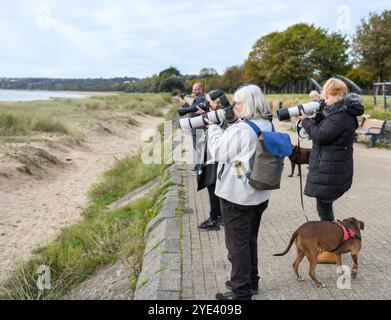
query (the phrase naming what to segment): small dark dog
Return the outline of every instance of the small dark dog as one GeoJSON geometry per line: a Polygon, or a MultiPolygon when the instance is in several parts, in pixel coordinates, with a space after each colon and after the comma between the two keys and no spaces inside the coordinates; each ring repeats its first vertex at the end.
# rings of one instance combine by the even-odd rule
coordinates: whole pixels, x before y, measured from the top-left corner
{"type": "Polygon", "coordinates": [[[292,236],[287,249],[282,253],[273,256],[282,256],[286,255],[295,241],[297,249],[297,257],[293,264],[293,268],[298,281],[304,281],[298,271],[300,263],[305,256],[309,260],[310,266],[309,275],[319,288],[326,287],[316,277],[315,272],[317,264],[317,259],[318,247],[328,251],[335,251],[337,262],[337,272],[341,274],[342,262],[341,255],[350,252],[353,262],[353,268],[351,274],[352,279],[356,278],[358,266],[358,254],[361,248],[361,235],[360,230],[364,230],[364,222],[360,221],[353,217],[346,219],[342,222],[354,231],[357,236],[342,242],[344,231],[335,223],[323,221],[311,221],[304,224],[296,230],[292,236]]]}
{"type": "Polygon", "coordinates": [[[289,157],[290,161],[291,161],[292,171],[291,175],[289,175],[289,177],[293,177],[295,169],[295,165],[304,164],[309,164],[311,149],[305,148],[300,148],[300,164],[299,161],[299,150],[298,146],[294,146],[292,153],[289,157]]]}

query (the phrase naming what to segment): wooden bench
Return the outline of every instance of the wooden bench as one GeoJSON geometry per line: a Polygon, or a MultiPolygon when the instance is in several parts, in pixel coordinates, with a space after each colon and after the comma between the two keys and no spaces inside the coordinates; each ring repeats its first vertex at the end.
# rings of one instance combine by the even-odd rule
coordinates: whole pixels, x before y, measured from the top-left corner
{"type": "Polygon", "coordinates": [[[385,129],[385,125],[387,121],[375,119],[367,118],[362,122],[360,127],[357,129],[356,133],[359,134],[370,135],[371,137],[371,147],[375,147],[379,136],[383,134],[385,129]]]}

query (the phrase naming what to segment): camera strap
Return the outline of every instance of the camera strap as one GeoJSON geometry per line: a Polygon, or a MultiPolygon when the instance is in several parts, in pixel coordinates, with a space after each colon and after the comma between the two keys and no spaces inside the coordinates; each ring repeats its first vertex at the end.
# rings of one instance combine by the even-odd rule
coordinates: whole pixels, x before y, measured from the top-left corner
{"type": "Polygon", "coordinates": [[[300,141],[300,137],[298,134],[298,161],[298,167],[300,182],[300,196],[301,204],[305,218],[308,223],[309,220],[305,212],[303,197],[303,184],[302,179],[301,160],[301,148],[300,141]]]}

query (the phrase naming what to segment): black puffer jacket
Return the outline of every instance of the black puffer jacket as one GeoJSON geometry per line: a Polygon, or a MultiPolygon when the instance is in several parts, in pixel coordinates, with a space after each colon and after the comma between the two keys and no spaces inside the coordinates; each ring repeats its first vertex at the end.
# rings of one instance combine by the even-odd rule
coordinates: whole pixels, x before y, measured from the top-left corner
{"type": "Polygon", "coordinates": [[[326,108],[315,119],[304,119],[303,126],[313,141],[313,147],[310,159],[310,167],[304,194],[308,196],[328,200],[334,200],[342,196],[351,187],[353,178],[353,145],[354,135],[358,125],[356,117],[364,114],[364,108],[361,103],[361,97],[355,94],[350,94],[333,105],[326,108]]]}

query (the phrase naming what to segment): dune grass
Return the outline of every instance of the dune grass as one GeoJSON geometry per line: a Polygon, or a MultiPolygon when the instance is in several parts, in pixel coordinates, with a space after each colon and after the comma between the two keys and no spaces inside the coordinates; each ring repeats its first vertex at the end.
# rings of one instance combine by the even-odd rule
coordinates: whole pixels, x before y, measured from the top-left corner
{"type": "Polygon", "coordinates": [[[79,222],[69,227],[62,229],[56,239],[45,246],[35,250],[31,259],[18,264],[5,283],[0,285],[0,299],[60,299],[74,286],[88,279],[102,266],[114,263],[119,260],[124,263],[128,272],[129,281],[130,297],[134,291],[138,275],[141,271],[142,260],[145,244],[144,234],[147,223],[159,213],[167,192],[171,185],[170,176],[164,176],[164,170],[168,167],[162,164],[150,165],[143,164],[140,153],[133,156],[120,160],[109,170],[104,174],[101,181],[91,187],[89,194],[90,203],[83,213],[84,218],[79,222]],[[130,205],[114,210],[108,210],[106,206],[121,198],[124,195],[151,181],[157,177],[161,177],[161,183],[150,193],[130,205]],[[36,284],[38,267],[43,265],[49,267],[51,272],[51,290],[39,290],[36,284]]]}
{"type": "Polygon", "coordinates": [[[0,102],[0,136],[21,136],[32,135],[37,132],[45,132],[67,134],[71,134],[70,123],[96,118],[99,119],[104,119],[111,116],[115,113],[134,111],[154,116],[163,116],[162,110],[168,106],[171,102],[171,98],[169,94],[157,94],[122,93],[104,96],[99,96],[83,99],[56,99],[39,101],[17,102],[0,102]]]}
{"type": "MultiPolygon", "coordinates": [[[[5,299],[59,299],[71,287],[78,284],[87,279],[101,266],[115,263],[119,258],[131,263],[129,271],[140,269],[140,256],[143,252],[144,242],[144,231],[148,222],[159,210],[158,192],[156,190],[153,194],[145,197],[126,207],[106,213],[98,209],[94,209],[94,215],[90,214],[88,218],[73,226],[62,230],[58,238],[46,246],[35,251],[35,256],[27,262],[21,263],[12,275],[0,289],[0,298],[5,299]],[[51,273],[51,289],[40,291],[36,285],[38,267],[42,265],[49,266],[51,273]]],[[[130,278],[139,276],[137,274],[129,274],[130,278]]]]}
{"type": "Polygon", "coordinates": [[[84,219],[78,223],[62,230],[57,238],[46,246],[35,250],[33,257],[29,261],[20,263],[7,281],[0,288],[0,299],[59,299],[73,286],[87,279],[101,266],[114,263],[119,259],[127,264],[130,280],[135,282],[140,271],[144,246],[144,231],[148,222],[159,212],[166,193],[170,184],[169,177],[162,178],[162,182],[154,191],[130,205],[117,210],[107,211],[106,206],[120,198],[125,194],[162,175],[165,167],[161,165],[143,165],[139,154],[122,160],[104,175],[103,180],[92,188],[89,194],[91,204],[84,210],[84,219]],[[36,285],[38,267],[42,265],[48,266],[51,271],[52,289],[40,291],[36,285]]]}
{"type": "Polygon", "coordinates": [[[102,181],[92,187],[89,193],[89,197],[94,205],[85,211],[89,216],[91,208],[95,211],[95,208],[103,208],[119,199],[127,193],[132,191],[144,185],[159,176],[166,167],[163,165],[157,165],[153,164],[147,165],[142,162],[141,155],[137,154],[136,156],[127,157],[117,162],[115,166],[110,170],[104,173],[104,177],[102,181]]]}
{"type": "Polygon", "coordinates": [[[35,115],[31,113],[0,112],[0,136],[10,136],[25,135],[29,134],[33,131],[36,131],[50,133],[58,133],[69,134],[69,130],[64,123],[60,120],[48,115],[35,115]]]}

